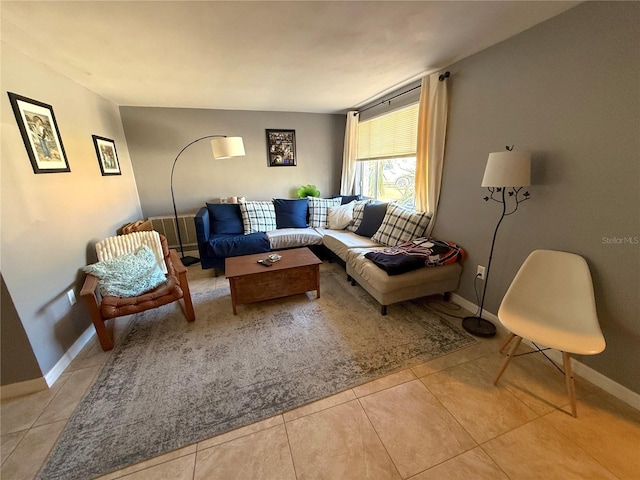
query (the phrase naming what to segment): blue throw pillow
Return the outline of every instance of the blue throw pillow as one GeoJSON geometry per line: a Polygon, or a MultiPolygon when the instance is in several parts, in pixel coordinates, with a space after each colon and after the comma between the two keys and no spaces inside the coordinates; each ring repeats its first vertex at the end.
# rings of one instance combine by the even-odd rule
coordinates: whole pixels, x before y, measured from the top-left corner
{"type": "Polygon", "coordinates": [[[306,228],[307,226],[308,199],[274,199],[273,202],[275,209],[277,228],[306,228]]]}
{"type": "Polygon", "coordinates": [[[337,194],[332,196],[332,198],[337,198],[341,197],[342,199],[341,201],[342,205],[348,204],[349,203],[353,201],[358,201],[362,200],[362,195],[341,195],[337,194]]]}
{"type": "Polygon", "coordinates": [[[355,232],[356,234],[370,238],[377,232],[385,217],[387,209],[387,203],[372,203],[364,206],[363,218],[361,224],[355,232]]]}
{"type": "Polygon", "coordinates": [[[207,203],[206,205],[210,215],[210,221],[212,234],[244,234],[244,228],[239,204],[215,204],[207,203]]]}

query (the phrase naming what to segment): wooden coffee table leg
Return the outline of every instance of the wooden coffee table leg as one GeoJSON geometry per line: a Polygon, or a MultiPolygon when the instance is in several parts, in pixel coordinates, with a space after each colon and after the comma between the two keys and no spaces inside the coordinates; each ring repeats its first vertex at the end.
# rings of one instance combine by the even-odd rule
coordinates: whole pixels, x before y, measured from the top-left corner
{"type": "Polygon", "coordinates": [[[235,278],[230,278],[229,280],[231,295],[233,314],[237,316],[236,299],[236,291],[235,278]]]}
{"type": "Polygon", "coordinates": [[[320,272],[319,267],[320,266],[316,265],[316,284],[317,288],[316,290],[317,294],[317,298],[320,298],[320,272]]]}

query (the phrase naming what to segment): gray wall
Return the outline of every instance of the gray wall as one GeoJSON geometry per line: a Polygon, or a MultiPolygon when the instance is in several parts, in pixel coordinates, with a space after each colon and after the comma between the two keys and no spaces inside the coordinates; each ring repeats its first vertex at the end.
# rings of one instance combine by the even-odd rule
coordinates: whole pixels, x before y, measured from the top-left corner
{"type": "Polygon", "coordinates": [[[498,45],[447,68],[451,71],[449,122],[441,202],[434,236],[459,242],[469,253],[458,294],[476,303],[473,282],[477,264],[487,265],[492,234],[500,214],[500,205],[483,201],[486,191],[480,185],[488,154],[515,143],[516,149],[533,151],[531,197],[515,214],[505,219],[498,235],[488,287],[486,306],[494,314],[511,280],[530,250],[543,248],[571,251],[586,257],[592,272],[600,321],[608,346],[603,354],[579,359],[584,363],[635,392],[640,392],[640,303],[640,37],[640,3],[611,2],[587,2],[498,45]],[[630,239],[632,243],[611,243],[603,238],[630,239]]]}
{"type": "MultiPolygon", "coordinates": [[[[3,32],[1,48],[2,63],[0,100],[1,118],[1,212],[2,228],[0,261],[3,277],[42,374],[46,376],[91,323],[84,306],[80,301],[71,308],[65,292],[73,287],[78,295],[84,276],[80,270],[89,261],[95,261],[94,241],[114,234],[119,226],[141,215],[134,177],[117,107],[111,103],[24,55],[12,47],[13,39],[3,32]],[[70,173],[34,174],[9,102],[7,90],[52,105],[71,169],[70,173]],[[97,160],[91,134],[107,137],[115,140],[122,171],[122,176],[102,177],[97,160]]],[[[32,371],[21,376],[16,373],[12,380],[19,381],[32,379],[32,371]]]]}
{"type": "Polygon", "coordinates": [[[296,188],[305,184],[315,184],[324,196],[339,192],[345,120],[344,115],[164,108],[132,107],[120,107],[121,115],[136,178],[144,217],[172,214],[170,190],[170,175],[172,163],[180,150],[190,142],[205,135],[218,134],[243,137],[247,156],[223,160],[213,160],[209,140],[202,141],[191,146],[180,156],[174,172],[174,190],[178,213],[196,212],[207,201],[221,197],[244,196],[249,200],[264,200],[276,197],[285,198],[294,197],[296,188]],[[267,162],[265,129],[294,129],[296,133],[297,167],[269,167],[267,162]]]}
{"type": "Polygon", "coordinates": [[[0,275],[0,350],[0,374],[1,386],[39,378],[42,376],[34,354],[5,283],[4,278],[0,275]]]}

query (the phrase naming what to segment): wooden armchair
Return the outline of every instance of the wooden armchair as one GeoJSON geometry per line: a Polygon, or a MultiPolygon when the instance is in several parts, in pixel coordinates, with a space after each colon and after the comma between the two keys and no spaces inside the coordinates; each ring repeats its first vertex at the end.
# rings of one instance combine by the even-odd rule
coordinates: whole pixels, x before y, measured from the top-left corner
{"type": "Polygon", "coordinates": [[[140,240],[151,235],[159,239],[160,247],[156,246],[156,257],[162,256],[166,270],[167,281],[154,289],[138,296],[130,297],[101,296],[98,290],[99,278],[91,274],[87,274],[80,295],[85,299],[102,348],[105,351],[113,349],[114,343],[113,334],[105,324],[107,320],[155,308],[182,299],[184,300],[184,311],[187,321],[192,322],[195,318],[187,277],[187,270],[180,260],[175,250],[170,250],[165,237],[154,232],[137,232],[108,239],[96,245],[99,260],[106,259],[100,245],[108,240],[116,242],[118,248],[112,249],[111,256],[117,256],[134,251],[146,240],[140,240]]]}

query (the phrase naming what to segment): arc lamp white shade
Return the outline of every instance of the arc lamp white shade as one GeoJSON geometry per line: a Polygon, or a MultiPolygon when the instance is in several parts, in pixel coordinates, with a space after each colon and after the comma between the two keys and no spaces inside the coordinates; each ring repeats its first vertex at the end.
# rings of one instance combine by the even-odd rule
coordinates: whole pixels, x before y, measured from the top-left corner
{"type": "Polygon", "coordinates": [[[514,151],[506,151],[502,152],[494,152],[489,154],[481,187],[514,187],[529,186],[531,183],[531,171],[530,152],[514,151]]]}
{"type": "Polygon", "coordinates": [[[242,137],[216,137],[211,140],[211,143],[214,159],[223,159],[232,157],[245,156],[245,151],[242,137]]]}

